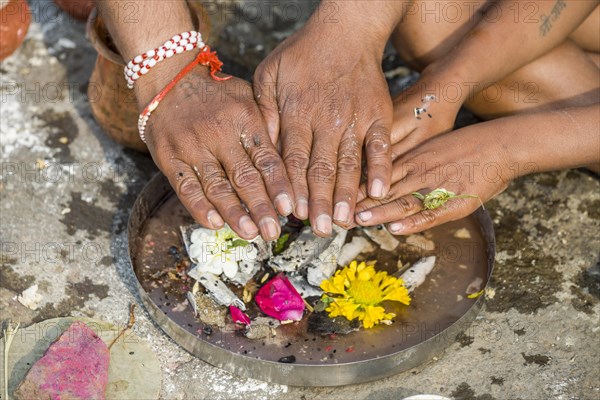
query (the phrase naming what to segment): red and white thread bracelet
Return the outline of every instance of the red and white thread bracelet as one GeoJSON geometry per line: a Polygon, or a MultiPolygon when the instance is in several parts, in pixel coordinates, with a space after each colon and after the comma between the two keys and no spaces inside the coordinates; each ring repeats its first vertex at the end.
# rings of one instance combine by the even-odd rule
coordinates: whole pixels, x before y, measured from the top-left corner
{"type": "Polygon", "coordinates": [[[203,48],[205,44],[199,31],[187,31],[179,34],[175,35],[161,46],[155,49],[150,50],[143,54],[137,56],[128,62],[124,69],[124,75],[129,89],[132,89],[134,84],[140,77],[144,75],[159,62],[174,55],[197,48],[203,48]]]}
{"type": "Polygon", "coordinates": [[[219,60],[216,52],[211,52],[209,46],[204,46],[201,52],[197,55],[195,59],[180,71],[152,100],[139,115],[138,124],[138,130],[142,141],[146,144],[145,133],[145,128],[152,112],[157,108],[161,100],[172,90],[175,85],[197,65],[209,66],[211,78],[217,81],[224,81],[233,77],[229,76],[222,78],[215,75],[221,70],[223,63],[219,60]]]}

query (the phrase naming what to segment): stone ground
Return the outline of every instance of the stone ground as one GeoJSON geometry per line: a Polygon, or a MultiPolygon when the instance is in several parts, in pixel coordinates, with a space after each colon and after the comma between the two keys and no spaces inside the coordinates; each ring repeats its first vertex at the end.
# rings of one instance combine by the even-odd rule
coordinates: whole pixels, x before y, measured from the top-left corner
{"type": "MultiPolygon", "coordinates": [[[[507,191],[486,205],[493,218],[497,235],[497,261],[486,305],[473,325],[444,352],[420,367],[389,378],[366,384],[336,388],[301,388],[276,385],[230,375],[199,360],[178,347],[141,311],[134,331],[151,344],[163,367],[162,399],[396,399],[415,393],[435,393],[459,399],[600,399],[600,339],[599,272],[600,180],[578,170],[538,175],[515,181],[507,191]]],[[[96,54],[84,36],[84,25],[59,14],[48,1],[32,2],[35,18],[22,49],[0,65],[1,81],[1,220],[0,319],[12,318],[26,324],[59,316],[87,316],[123,324],[127,319],[127,304],[138,299],[127,255],[126,224],[129,210],[141,188],[156,170],[150,158],[121,148],[103,135],[91,116],[85,92],[96,54]],[[36,310],[25,308],[14,297],[36,283],[43,298],[36,310]]],[[[271,18],[254,25],[245,20],[216,24],[214,42],[229,61],[238,62],[238,74],[247,74],[273,46],[296,26],[277,13],[271,18]]],[[[388,75],[395,90],[416,78],[405,69],[391,55],[385,59],[388,75]]]]}

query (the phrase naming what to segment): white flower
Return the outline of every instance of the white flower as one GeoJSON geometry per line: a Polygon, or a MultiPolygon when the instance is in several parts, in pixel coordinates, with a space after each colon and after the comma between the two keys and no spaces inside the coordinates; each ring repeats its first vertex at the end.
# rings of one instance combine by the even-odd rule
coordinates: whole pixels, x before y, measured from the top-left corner
{"type": "Polygon", "coordinates": [[[232,229],[227,226],[216,231],[200,228],[193,231],[190,237],[191,243],[189,251],[191,260],[197,265],[200,272],[208,272],[217,275],[223,274],[228,278],[233,278],[238,272],[239,267],[238,262],[249,258],[255,259],[258,253],[256,247],[244,240],[239,238],[232,229]]]}

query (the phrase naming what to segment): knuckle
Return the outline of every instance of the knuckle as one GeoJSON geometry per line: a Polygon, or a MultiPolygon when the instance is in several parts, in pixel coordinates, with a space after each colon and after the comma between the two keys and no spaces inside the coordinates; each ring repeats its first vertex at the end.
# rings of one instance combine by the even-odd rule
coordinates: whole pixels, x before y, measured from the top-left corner
{"type": "Polygon", "coordinates": [[[254,159],[254,163],[260,172],[265,183],[272,184],[283,181],[285,178],[284,174],[285,174],[283,166],[280,158],[275,154],[269,154],[267,151],[265,155],[259,155],[254,159]]]}
{"type": "Polygon", "coordinates": [[[437,214],[435,211],[431,210],[424,210],[420,213],[419,213],[417,217],[415,217],[415,222],[416,222],[418,226],[433,224],[437,221],[437,214]]]}
{"type": "Polygon", "coordinates": [[[389,146],[390,140],[388,134],[378,130],[374,133],[370,134],[366,141],[366,148],[368,153],[372,154],[376,154],[387,153],[390,149],[390,144],[389,146]]]}
{"type": "Polygon", "coordinates": [[[207,196],[217,199],[230,195],[233,191],[230,184],[228,180],[221,176],[217,176],[205,180],[204,185],[204,190],[207,196]]]}
{"type": "Polygon", "coordinates": [[[332,182],[335,178],[336,168],[336,164],[327,159],[323,158],[318,158],[310,162],[308,169],[308,178],[315,182],[327,183],[332,182]]]}
{"type": "Polygon", "coordinates": [[[196,177],[189,176],[182,179],[177,187],[177,191],[181,197],[185,197],[189,198],[197,195],[197,194],[202,192],[202,189],[200,183],[196,177]]]}
{"type": "Polygon", "coordinates": [[[250,164],[245,162],[239,162],[235,164],[233,171],[230,173],[232,183],[236,188],[241,189],[245,188],[251,185],[256,182],[259,178],[259,174],[257,170],[250,164]]]}
{"type": "Polygon", "coordinates": [[[338,160],[338,165],[339,173],[346,174],[355,174],[359,172],[361,167],[359,158],[357,154],[350,155],[342,154],[338,160]]]}
{"type": "Polygon", "coordinates": [[[284,157],[284,163],[288,166],[301,170],[307,170],[309,162],[308,154],[302,151],[298,150],[290,150],[284,157]]]}
{"type": "Polygon", "coordinates": [[[303,185],[306,178],[306,171],[308,167],[308,155],[300,151],[293,151],[284,156],[284,162],[288,176],[291,182],[296,183],[300,183],[303,185]]]}
{"type": "Polygon", "coordinates": [[[275,152],[265,148],[258,148],[252,155],[252,160],[254,164],[258,169],[264,173],[273,173],[277,168],[281,166],[281,159],[275,152]]]}
{"type": "Polygon", "coordinates": [[[414,204],[406,198],[402,197],[394,201],[394,205],[396,209],[397,212],[402,215],[405,214],[414,208],[414,204]]]}

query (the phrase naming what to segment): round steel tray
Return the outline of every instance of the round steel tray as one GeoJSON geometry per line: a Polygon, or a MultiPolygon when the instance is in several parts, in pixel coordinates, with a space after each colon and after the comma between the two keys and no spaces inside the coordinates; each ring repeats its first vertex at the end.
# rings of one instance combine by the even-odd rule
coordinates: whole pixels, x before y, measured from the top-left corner
{"type": "MultiPolygon", "coordinates": [[[[287,326],[282,327],[284,335],[274,342],[251,341],[242,336],[229,334],[207,336],[202,333],[202,324],[195,320],[189,308],[174,307],[176,299],[170,298],[159,290],[149,289],[147,280],[149,264],[144,258],[152,259],[153,254],[141,256],[147,252],[148,240],[144,236],[148,232],[147,222],[162,207],[180,206],[166,178],[158,173],[145,187],[134,204],[128,224],[129,255],[142,301],[153,319],[175,342],[194,355],[215,366],[236,374],[275,383],[297,386],[336,386],[360,383],[382,378],[413,368],[430,359],[455,341],[457,335],[467,329],[482,307],[485,295],[472,300],[457,294],[461,306],[453,309],[433,324],[419,324],[419,318],[424,318],[425,313],[419,312],[419,287],[415,292],[415,298],[405,314],[413,319],[399,315],[397,321],[391,326],[359,331],[337,338],[314,336],[306,336],[306,332],[300,333],[287,326]],[[297,362],[291,364],[278,362],[279,358],[294,354],[304,353],[297,362]],[[385,329],[396,329],[385,334],[385,329]]],[[[495,250],[495,242],[492,222],[486,210],[480,209],[463,221],[478,232],[480,246],[480,256],[471,254],[475,259],[474,267],[486,286],[493,269],[495,250]]],[[[455,272],[442,270],[460,262],[455,250],[447,246],[443,251],[454,254],[449,258],[455,261],[433,269],[432,277],[438,269],[445,273],[446,278],[455,276],[455,272]]],[[[429,295],[440,294],[437,307],[448,307],[449,301],[441,296],[443,290],[456,291],[455,286],[442,282],[438,291],[429,295]]],[[[176,227],[154,226],[150,230],[159,228],[164,233],[172,227],[171,241],[179,240],[175,236],[176,227]]],[[[177,242],[155,244],[150,242],[160,252],[177,242]]],[[[459,220],[454,226],[461,226],[459,220]]]]}

